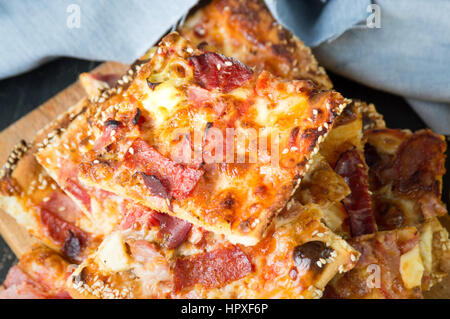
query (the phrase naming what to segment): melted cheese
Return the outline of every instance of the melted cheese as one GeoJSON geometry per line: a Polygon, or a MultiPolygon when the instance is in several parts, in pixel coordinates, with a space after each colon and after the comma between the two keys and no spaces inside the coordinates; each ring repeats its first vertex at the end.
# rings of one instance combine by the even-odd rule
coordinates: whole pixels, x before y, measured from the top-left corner
{"type": "Polygon", "coordinates": [[[149,112],[154,115],[153,119],[156,121],[158,126],[163,124],[167,119],[171,117],[173,113],[177,110],[177,107],[183,100],[179,91],[172,85],[168,82],[164,82],[155,87],[154,91],[150,91],[147,95],[142,101],[144,108],[149,112]]]}
{"type": "Polygon", "coordinates": [[[99,264],[103,270],[116,272],[125,270],[129,268],[130,264],[130,258],[126,250],[121,233],[119,232],[114,232],[103,241],[99,248],[97,256],[99,260],[99,264]]]}
{"type": "Polygon", "coordinates": [[[421,282],[424,271],[424,267],[421,256],[419,246],[418,244],[416,247],[401,256],[400,261],[400,273],[405,286],[409,289],[416,287],[421,285],[421,282]]]}

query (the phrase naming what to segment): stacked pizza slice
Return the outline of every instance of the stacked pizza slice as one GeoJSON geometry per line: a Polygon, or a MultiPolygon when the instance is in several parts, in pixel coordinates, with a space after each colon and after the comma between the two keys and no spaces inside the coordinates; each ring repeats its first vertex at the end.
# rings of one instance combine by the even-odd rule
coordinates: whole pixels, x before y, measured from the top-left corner
{"type": "Polygon", "coordinates": [[[422,297],[422,291],[441,280],[448,270],[448,234],[436,218],[447,213],[440,199],[446,145],[443,138],[429,131],[412,132],[387,129],[373,105],[346,99],[331,89],[331,82],[303,43],[275,22],[262,1],[220,0],[196,9],[176,33],[168,34],[131,67],[125,75],[82,74],[80,78],[88,96],[40,132],[31,144],[23,142],[14,151],[4,169],[0,185],[0,206],[52,250],[38,246],[10,271],[0,296],[99,298],[320,298],[326,291],[326,296],[346,298],[379,297],[422,297]],[[54,261],[41,269],[32,263],[43,263],[50,258],[54,261]],[[39,268],[47,274],[33,274],[39,268]],[[51,287],[44,295],[41,287],[51,287]]]}

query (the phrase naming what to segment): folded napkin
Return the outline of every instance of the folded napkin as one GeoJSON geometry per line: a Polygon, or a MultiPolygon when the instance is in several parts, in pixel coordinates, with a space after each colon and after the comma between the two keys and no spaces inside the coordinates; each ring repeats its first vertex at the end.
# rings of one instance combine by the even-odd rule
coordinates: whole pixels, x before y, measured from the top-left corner
{"type": "MultiPolygon", "coordinates": [[[[442,134],[450,134],[450,20],[446,17],[450,9],[450,0],[436,0],[432,1],[416,0],[266,0],[268,7],[281,23],[291,30],[308,45],[313,47],[315,55],[321,64],[332,71],[369,86],[404,96],[416,111],[431,128],[442,134]],[[381,26],[369,28],[366,22],[368,18],[371,26],[381,26]]],[[[134,0],[129,1],[117,0],[69,0],[49,1],[22,0],[18,1],[0,1],[0,78],[5,78],[31,69],[55,57],[68,56],[93,60],[113,60],[130,63],[156,42],[168,30],[181,19],[198,0],[174,0],[170,1],[134,0]]]]}

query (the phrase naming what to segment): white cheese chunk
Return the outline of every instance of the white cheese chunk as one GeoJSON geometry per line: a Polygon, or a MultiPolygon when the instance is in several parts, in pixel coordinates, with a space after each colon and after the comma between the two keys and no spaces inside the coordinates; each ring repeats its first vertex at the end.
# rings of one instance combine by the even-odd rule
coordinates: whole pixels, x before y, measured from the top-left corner
{"type": "Polygon", "coordinates": [[[102,266],[103,270],[109,271],[116,272],[122,271],[128,269],[130,265],[130,258],[128,254],[120,232],[114,232],[105,239],[100,246],[97,257],[98,257],[100,261],[99,264],[102,266]]]}
{"type": "Polygon", "coordinates": [[[416,287],[421,285],[421,282],[424,270],[424,266],[421,257],[420,253],[419,244],[411,250],[401,256],[400,261],[400,273],[405,286],[409,289],[416,287]]]}

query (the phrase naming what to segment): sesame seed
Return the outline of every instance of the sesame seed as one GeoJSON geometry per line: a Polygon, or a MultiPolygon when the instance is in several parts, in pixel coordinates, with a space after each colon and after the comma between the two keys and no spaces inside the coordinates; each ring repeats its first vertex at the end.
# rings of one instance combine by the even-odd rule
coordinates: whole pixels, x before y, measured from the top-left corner
{"type": "Polygon", "coordinates": [[[226,61],[225,64],[227,66],[231,66],[234,64],[232,62],[228,61],[226,61]]]}
{"type": "Polygon", "coordinates": [[[44,197],[43,200],[43,202],[47,202],[50,198],[48,197],[44,197]]]}
{"type": "Polygon", "coordinates": [[[133,155],[134,154],[134,150],[131,146],[129,149],[129,153],[133,155]]]}
{"type": "Polygon", "coordinates": [[[221,65],[219,62],[216,66],[218,70],[221,70],[221,65]]]}

